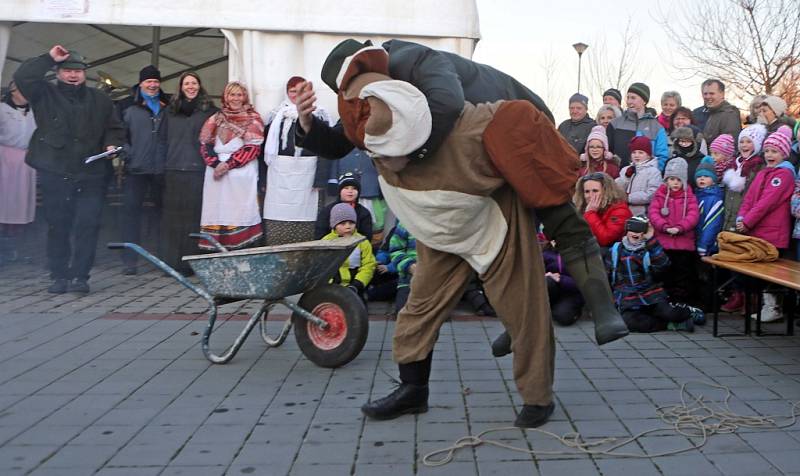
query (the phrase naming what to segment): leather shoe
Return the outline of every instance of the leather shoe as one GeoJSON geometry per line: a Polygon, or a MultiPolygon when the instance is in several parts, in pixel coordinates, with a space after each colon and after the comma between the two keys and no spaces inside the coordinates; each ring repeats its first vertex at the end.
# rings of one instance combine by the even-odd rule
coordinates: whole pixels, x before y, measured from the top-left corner
{"type": "Polygon", "coordinates": [[[396,418],[405,414],[413,414],[424,413],[428,411],[428,399],[429,391],[427,385],[416,385],[405,383],[401,383],[398,388],[387,396],[374,401],[368,402],[361,407],[361,412],[372,419],[381,420],[388,420],[396,418]]]}
{"type": "Polygon", "coordinates": [[[49,287],[47,291],[53,294],[61,294],[66,293],[68,284],[66,279],[55,279],[49,287]]]}
{"type": "Polygon", "coordinates": [[[554,403],[551,402],[550,404],[545,406],[524,404],[522,409],[515,420],[514,426],[521,428],[533,428],[538,427],[547,422],[553,412],[555,407],[554,403]]]}
{"type": "Polygon", "coordinates": [[[511,353],[511,340],[510,336],[506,330],[494,340],[491,346],[492,352],[493,357],[502,357],[511,353]]]}

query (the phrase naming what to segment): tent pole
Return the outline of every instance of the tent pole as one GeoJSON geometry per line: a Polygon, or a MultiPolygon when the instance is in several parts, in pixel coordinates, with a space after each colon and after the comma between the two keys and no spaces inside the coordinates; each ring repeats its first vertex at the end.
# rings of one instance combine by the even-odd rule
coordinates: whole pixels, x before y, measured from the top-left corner
{"type": "Polygon", "coordinates": [[[161,27],[155,25],[152,30],[152,39],[151,60],[151,64],[158,69],[159,63],[160,35],[161,27]]]}

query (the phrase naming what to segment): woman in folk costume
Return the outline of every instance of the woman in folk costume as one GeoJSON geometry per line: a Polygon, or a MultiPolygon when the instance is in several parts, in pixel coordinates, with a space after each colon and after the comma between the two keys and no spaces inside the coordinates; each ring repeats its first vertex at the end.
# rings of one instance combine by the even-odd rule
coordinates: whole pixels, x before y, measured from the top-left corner
{"type": "MultiPolygon", "coordinates": [[[[579,164],[573,148],[559,135],[548,116],[526,100],[472,104],[464,101],[461,114],[435,153],[422,160],[409,160],[408,154],[418,149],[431,135],[433,120],[426,96],[409,82],[390,79],[386,53],[372,48],[365,56],[355,55],[340,82],[339,109],[345,134],[354,144],[373,153],[383,195],[393,211],[417,239],[418,262],[408,301],[398,315],[393,342],[393,355],[399,366],[401,386],[388,396],[363,405],[362,412],[374,419],[391,419],[406,413],[427,412],[428,388],[433,349],[440,328],[458,302],[474,271],[479,274],[488,296],[510,334],[514,357],[514,376],[525,405],[514,423],[522,428],[542,425],[553,412],[554,343],[544,280],[544,269],[536,238],[536,226],[529,208],[543,209],[570,202],[579,164]]],[[[615,311],[597,337],[602,343],[624,336],[628,329],[615,311]]],[[[589,298],[596,298],[607,280],[601,263],[595,293],[589,298]]],[[[595,304],[613,307],[610,290],[595,304]]],[[[581,285],[592,279],[584,272],[581,285]]]]}
{"type": "Polygon", "coordinates": [[[0,104],[0,266],[3,262],[16,260],[16,245],[24,225],[33,222],[35,213],[36,171],[25,163],[26,150],[36,126],[34,116],[27,101],[12,80],[7,94],[0,104]]]}
{"type": "MultiPolygon", "coordinates": [[[[271,111],[266,138],[264,158],[267,168],[267,177],[263,213],[267,246],[303,241],[314,240],[314,231],[318,210],[323,199],[329,170],[327,161],[318,159],[315,155],[294,144],[298,117],[296,103],[298,89],[305,79],[299,76],[291,77],[286,85],[287,97],[276,110],[271,111]]],[[[330,124],[330,118],[323,109],[319,108],[314,113],[318,119],[330,124]]]]}
{"type": "MultiPolygon", "coordinates": [[[[206,164],[201,221],[201,231],[210,234],[228,249],[239,249],[258,243],[263,235],[257,199],[258,166],[256,160],[260,153],[263,140],[263,121],[250,103],[246,86],[236,81],[226,84],[222,99],[222,109],[207,120],[200,132],[201,153],[206,164]]],[[[210,243],[201,240],[200,248],[214,250],[210,243]]]]}

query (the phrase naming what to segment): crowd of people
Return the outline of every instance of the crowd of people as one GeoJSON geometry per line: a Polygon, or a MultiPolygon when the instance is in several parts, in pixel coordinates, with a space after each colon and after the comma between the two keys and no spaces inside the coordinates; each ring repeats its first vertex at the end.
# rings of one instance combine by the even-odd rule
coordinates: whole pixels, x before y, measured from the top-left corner
{"type": "MultiPolygon", "coordinates": [[[[124,177],[121,231],[123,241],[140,242],[144,202],[149,202],[158,211],[159,257],[182,273],[192,273],[180,257],[216,248],[211,241],[192,241],[188,234],[200,230],[230,250],[355,234],[367,237],[371,252],[358,248],[333,280],[353,288],[363,299],[392,299],[399,290],[395,309],[403,307],[416,262],[415,239],[403,224],[385,223],[392,215],[380,191],[376,167],[367,155],[328,132],[334,124],[326,110],[314,110],[315,137],[307,138],[298,120],[297,97],[306,79],[296,75],[286,82],[286,98],[268,114],[254,110],[244,83],[227,83],[217,108],[196,73],[183,73],[173,95],[161,90],[161,72],[151,64],[142,68],[129,97],[114,104],[104,94],[85,86],[86,61],[78,54],[56,45],[50,52],[21,65],[0,105],[3,200],[0,205],[0,262],[13,260],[22,227],[34,219],[37,170],[44,198],[43,208],[48,226],[48,261],[53,281],[49,292],[87,292],[111,161],[82,162],[94,152],[123,146],[119,166],[124,177]],[[44,74],[56,66],[57,83],[46,82],[44,74]],[[308,141],[313,150],[326,150],[332,161],[301,146],[308,141]]],[[[619,307],[629,298],[623,295],[636,287],[639,305],[650,305],[641,283],[613,272],[619,260],[630,261],[626,251],[659,246],[649,251],[647,272],[672,303],[702,308],[710,293],[699,258],[715,253],[717,233],[728,231],[764,238],[792,259],[800,259],[800,225],[791,222],[800,215],[800,183],[796,181],[798,123],[786,114],[786,102],[775,96],[754,97],[743,127],[738,109],[726,101],[723,82],[712,78],[702,83],[703,106],[690,110],[676,91],[661,94],[661,113],[648,106],[651,89],[641,81],[630,85],[624,97],[618,89],[608,89],[594,119],[588,113],[588,97],[575,93],[569,100],[569,117],[557,130],[579,155],[580,169],[573,202],[606,255],[609,274],[619,307]],[[652,231],[631,232],[645,219],[652,231]]],[[[555,322],[567,325],[580,317],[582,301],[549,238],[539,240],[547,247],[547,280],[555,322]]],[[[733,291],[723,310],[738,311],[744,302],[740,280],[733,279],[733,291]]],[[[132,275],[138,271],[135,252],[123,253],[123,274],[132,275]]],[[[768,296],[764,311],[765,321],[780,318],[780,306],[768,296]]],[[[476,308],[494,315],[478,283],[476,308]]],[[[629,323],[631,329],[658,329],[665,326],[629,323]]]]}

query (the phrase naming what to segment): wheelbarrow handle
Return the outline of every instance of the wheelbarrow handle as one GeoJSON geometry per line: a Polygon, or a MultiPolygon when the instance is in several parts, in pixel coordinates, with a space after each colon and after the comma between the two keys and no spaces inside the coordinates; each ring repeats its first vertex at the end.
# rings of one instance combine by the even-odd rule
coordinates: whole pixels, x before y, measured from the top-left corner
{"type": "Polygon", "coordinates": [[[199,232],[197,233],[190,233],[189,237],[198,240],[203,239],[207,241],[213,245],[218,251],[223,252],[228,252],[228,249],[226,248],[220,243],[211,235],[203,232],[199,232]]]}
{"type": "Polygon", "coordinates": [[[109,249],[122,249],[127,247],[125,243],[113,242],[111,242],[106,244],[109,249]]]}

